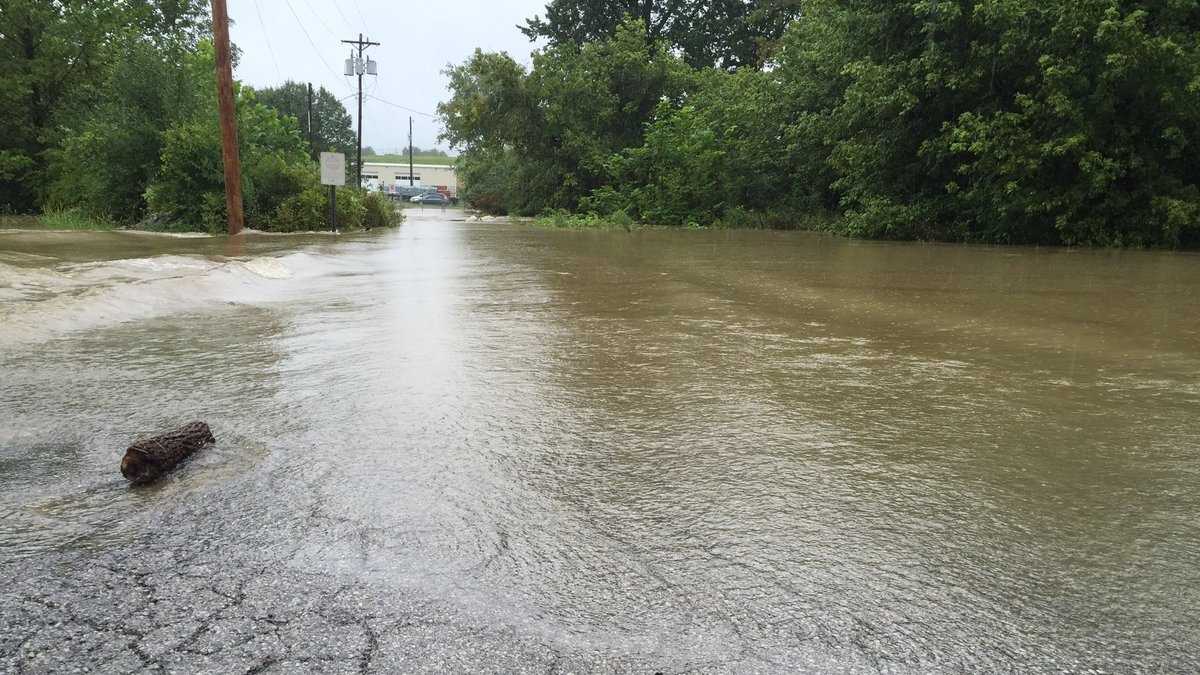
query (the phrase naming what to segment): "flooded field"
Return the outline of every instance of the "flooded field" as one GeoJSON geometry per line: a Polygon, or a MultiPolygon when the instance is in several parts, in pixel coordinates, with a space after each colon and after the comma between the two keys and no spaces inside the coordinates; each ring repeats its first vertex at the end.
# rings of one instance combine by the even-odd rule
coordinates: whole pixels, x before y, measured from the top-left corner
{"type": "Polygon", "coordinates": [[[1196,671],[1200,658],[1200,255],[852,242],[811,234],[748,232],[569,232],[450,220],[454,213],[412,211],[404,228],[383,234],[179,238],[125,233],[0,232],[0,572],[13,581],[0,604],[0,669],[330,670],[903,671],[1196,671]],[[158,486],[130,489],[116,469],[130,440],[196,419],[209,422],[219,441],[158,486]]]}

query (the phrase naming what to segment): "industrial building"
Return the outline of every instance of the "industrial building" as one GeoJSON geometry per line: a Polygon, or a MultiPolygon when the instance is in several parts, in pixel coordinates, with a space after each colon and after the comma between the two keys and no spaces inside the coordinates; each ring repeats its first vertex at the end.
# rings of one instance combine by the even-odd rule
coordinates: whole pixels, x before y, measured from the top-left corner
{"type": "MultiPolygon", "coordinates": [[[[362,174],[363,184],[390,192],[395,187],[406,187],[410,185],[410,173],[408,164],[388,163],[375,163],[364,160],[362,174]]],[[[455,165],[414,164],[412,168],[411,184],[416,187],[434,188],[455,197],[458,193],[458,183],[455,165]]]]}

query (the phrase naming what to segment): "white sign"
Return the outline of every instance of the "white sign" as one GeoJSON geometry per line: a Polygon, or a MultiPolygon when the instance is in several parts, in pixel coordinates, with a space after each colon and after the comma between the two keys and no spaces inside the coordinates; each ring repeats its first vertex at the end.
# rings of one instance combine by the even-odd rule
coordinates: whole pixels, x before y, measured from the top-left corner
{"type": "Polygon", "coordinates": [[[346,166],[345,155],[341,153],[333,153],[323,152],[320,157],[321,173],[321,185],[345,186],[345,176],[346,166]]]}

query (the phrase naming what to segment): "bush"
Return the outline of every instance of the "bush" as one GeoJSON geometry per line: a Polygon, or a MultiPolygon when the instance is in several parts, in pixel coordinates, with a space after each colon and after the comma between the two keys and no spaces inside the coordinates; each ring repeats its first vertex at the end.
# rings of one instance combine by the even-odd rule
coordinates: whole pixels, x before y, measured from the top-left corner
{"type": "Polygon", "coordinates": [[[314,183],[298,194],[288,198],[280,206],[271,224],[271,231],[280,232],[288,232],[307,231],[319,229],[329,229],[327,189],[314,183]]]}
{"type": "Polygon", "coordinates": [[[627,231],[633,231],[644,227],[635,221],[623,210],[607,215],[601,215],[596,213],[574,214],[564,209],[549,210],[534,221],[536,225],[551,229],[561,229],[584,230],[592,229],[607,230],[621,229],[627,231]]]}
{"type": "Polygon", "coordinates": [[[252,161],[247,168],[245,178],[244,206],[247,224],[259,229],[272,229],[274,220],[279,209],[286,200],[301,193],[305,188],[317,183],[317,175],[314,167],[308,162],[299,163],[286,161],[278,155],[272,154],[252,161]]]}
{"type": "Polygon", "coordinates": [[[390,199],[381,193],[371,192],[365,196],[363,203],[366,210],[363,225],[364,229],[387,228],[396,227],[402,222],[403,216],[390,199]]]}
{"type": "MultiPolygon", "coordinates": [[[[329,213],[329,186],[318,185],[315,179],[302,192],[289,198],[280,206],[271,222],[271,232],[293,232],[330,230],[329,213]]],[[[337,225],[339,230],[355,230],[364,228],[368,210],[361,192],[348,187],[338,187],[336,194],[337,225]]]]}

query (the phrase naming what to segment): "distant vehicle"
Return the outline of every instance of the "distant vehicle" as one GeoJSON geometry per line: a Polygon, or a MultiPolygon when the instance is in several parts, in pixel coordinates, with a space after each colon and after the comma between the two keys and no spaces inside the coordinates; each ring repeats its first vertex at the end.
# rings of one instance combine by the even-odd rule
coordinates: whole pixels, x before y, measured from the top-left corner
{"type": "Polygon", "coordinates": [[[436,192],[432,192],[415,196],[409,200],[413,203],[428,205],[447,205],[451,203],[451,199],[442,193],[436,192]]]}
{"type": "Polygon", "coordinates": [[[395,185],[389,193],[391,197],[405,201],[410,201],[412,197],[423,195],[431,192],[435,192],[436,188],[426,187],[422,187],[399,185],[395,185]]]}

